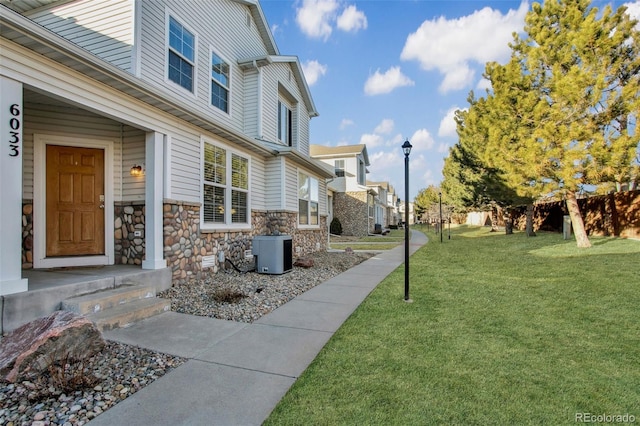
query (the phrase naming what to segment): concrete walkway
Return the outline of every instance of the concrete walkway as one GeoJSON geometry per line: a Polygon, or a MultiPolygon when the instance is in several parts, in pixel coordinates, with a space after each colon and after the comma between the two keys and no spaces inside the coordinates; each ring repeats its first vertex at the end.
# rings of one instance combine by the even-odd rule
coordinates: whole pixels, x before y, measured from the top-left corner
{"type": "MultiPolygon", "coordinates": [[[[188,361],[92,420],[90,426],[137,425],[260,425],[269,415],[286,392],[317,355],[334,333],[377,285],[404,261],[404,245],[379,254],[308,291],[251,324],[167,312],[125,328],[104,333],[107,339],[188,358],[188,361]]],[[[427,242],[426,235],[412,230],[410,249],[411,254],[427,242]]],[[[400,288],[397,297],[403,297],[400,288]]]]}

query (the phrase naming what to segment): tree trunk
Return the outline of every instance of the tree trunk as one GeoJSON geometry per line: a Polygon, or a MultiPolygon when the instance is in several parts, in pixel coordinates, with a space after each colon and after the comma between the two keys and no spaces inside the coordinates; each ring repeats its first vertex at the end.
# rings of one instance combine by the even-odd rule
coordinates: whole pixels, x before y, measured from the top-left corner
{"type": "Polygon", "coordinates": [[[574,192],[567,192],[566,202],[577,244],[577,247],[582,248],[588,248],[592,246],[587,235],[582,217],[580,211],[576,196],[574,192]]]}
{"type": "Polygon", "coordinates": [[[505,235],[509,235],[513,234],[513,226],[512,211],[508,209],[504,212],[505,231],[505,235]]]}
{"type": "Polygon", "coordinates": [[[489,232],[498,232],[498,209],[496,205],[492,205],[491,216],[491,231],[489,232]]]}
{"type": "Polygon", "coordinates": [[[532,204],[528,204],[526,208],[526,232],[527,236],[531,237],[532,236],[536,236],[536,233],[534,232],[533,225],[533,206],[532,204]]]}

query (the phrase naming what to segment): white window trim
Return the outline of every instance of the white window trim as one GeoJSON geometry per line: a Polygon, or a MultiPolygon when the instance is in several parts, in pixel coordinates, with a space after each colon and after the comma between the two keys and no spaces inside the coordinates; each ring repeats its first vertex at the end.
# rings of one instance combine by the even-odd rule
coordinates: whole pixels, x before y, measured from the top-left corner
{"type": "Polygon", "coordinates": [[[198,40],[199,38],[195,30],[187,24],[173,12],[172,13],[167,7],[165,10],[165,34],[164,57],[164,79],[168,87],[174,88],[180,91],[180,93],[187,94],[191,97],[197,98],[198,66],[198,40]],[[170,47],[170,18],[174,19],[194,35],[194,40],[193,83],[193,92],[187,89],[169,78],[169,59],[168,54],[170,47]]]}
{"type": "Polygon", "coordinates": [[[212,232],[219,231],[233,231],[250,230],[252,225],[251,205],[252,185],[251,177],[252,175],[252,160],[251,155],[241,151],[236,150],[221,142],[210,138],[201,137],[200,144],[200,202],[201,206],[200,213],[200,227],[202,231],[212,232]],[[204,183],[204,157],[205,143],[224,149],[226,152],[228,162],[227,173],[227,179],[228,183],[225,188],[225,223],[205,223],[204,216],[204,193],[203,189],[204,183]],[[247,159],[248,163],[247,215],[247,223],[231,223],[230,208],[228,208],[227,203],[231,204],[231,193],[232,189],[231,182],[231,165],[230,161],[232,153],[247,159]]]}
{"type": "MultiPolygon", "coordinates": [[[[320,227],[321,220],[320,220],[322,216],[320,210],[320,181],[317,177],[303,169],[298,169],[296,174],[297,180],[296,191],[296,198],[298,205],[298,221],[297,225],[299,229],[319,229],[320,227]],[[299,177],[301,173],[306,175],[308,178],[313,179],[317,182],[318,188],[318,200],[308,200],[310,205],[311,202],[316,202],[318,205],[318,224],[300,224],[300,218],[299,203],[300,199],[298,191],[300,187],[300,181],[299,177]]],[[[311,209],[309,207],[309,214],[308,219],[310,219],[310,213],[311,209]]]]}
{"type": "MultiPolygon", "coordinates": [[[[212,110],[217,112],[222,113],[230,117],[233,115],[231,114],[232,108],[232,85],[233,65],[232,61],[230,61],[216,50],[210,44],[209,49],[209,61],[207,71],[208,80],[207,80],[209,84],[208,89],[208,95],[207,104],[212,110]],[[219,57],[228,64],[229,68],[229,81],[227,89],[228,91],[228,111],[224,111],[220,109],[211,103],[212,90],[212,85],[214,80],[211,75],[211,71],[212,59],[213,53],[219,57]]],[[[217,80],[215,84],[218,84],[217,80]]]]}
{"type": "Polygon", "coordinates": [[[293,132],[294,127],[293,123],[294,117],[294,111],[289,101],[286,100],[279,96],[278,100],[277,117],[278,117],[277,126],[276,136],[279,143],[285,146],[289,146],[294,147],[295,143],[293,132]],[[285,107],[289,113],[291,119],[291,123],[287,123],[287,133],[291,141],[291,145],[289,145],[289,141],[280,138],[280,131],[282,124],[281,120],[280,107],[281,105],[285,107]],[[291,128],[289,130],[289,124],[291,128]]]}

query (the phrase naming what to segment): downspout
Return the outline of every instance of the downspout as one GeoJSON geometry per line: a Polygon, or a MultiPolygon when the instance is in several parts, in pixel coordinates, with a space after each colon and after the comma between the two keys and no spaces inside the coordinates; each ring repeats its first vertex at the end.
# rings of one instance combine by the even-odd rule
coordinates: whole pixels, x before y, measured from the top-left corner
{"type": "Polygon", "coordinates": [[[258,73],[258,85],[257,89],[258,95],[257,104],[258,102],[257,115],[257,134],[259,139],[263,139],[262,130],[262,114],[263,116],[262,89],[263,84],[262,79],[262,74],[261,70],[257,65],[256,61],[254,59],[253,63],[258,73]]]}

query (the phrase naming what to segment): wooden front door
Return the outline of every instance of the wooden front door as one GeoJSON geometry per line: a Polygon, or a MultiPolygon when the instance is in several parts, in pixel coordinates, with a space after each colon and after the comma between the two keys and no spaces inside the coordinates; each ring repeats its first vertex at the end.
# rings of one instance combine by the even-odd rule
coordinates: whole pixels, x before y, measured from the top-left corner
{"type": "Polygon", "coordinates": [[[101,255],[105,253],[104,216],[105,207],[104,190],[104,150],[100,149],[47,145],[46,152],[46,257],[101,255]]]}

